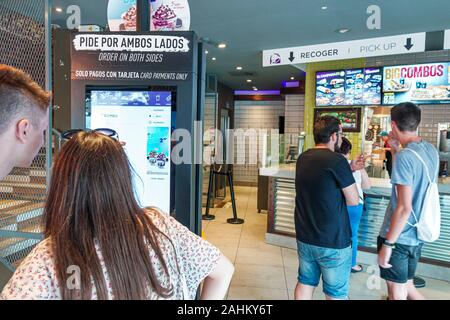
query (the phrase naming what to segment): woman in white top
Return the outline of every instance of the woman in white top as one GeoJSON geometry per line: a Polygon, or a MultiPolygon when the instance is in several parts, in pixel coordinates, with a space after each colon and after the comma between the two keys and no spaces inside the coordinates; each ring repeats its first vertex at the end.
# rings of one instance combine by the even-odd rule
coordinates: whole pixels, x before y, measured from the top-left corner
{"type": "Polygon", "coordinates": [[[227,291],[234,269],[230,261],[215,247],[193,233],[170,216],[155,209],[141,209],[134,196],[131,171],[128,159],[120,143],[107,135],[94,132],[79,132],[71,137],[61,150],[54,165],[47,203],[44,212],[45,240],[39,243],[19,267],[2,292],[3,299],[148,299],[194,299],[200,284],[203,280],[201,299],[223,299],[227,291]]]}
{"type": "MultiPolygon", "coordinates": [[[[360,201],[358,206],[347,206],[352,232],[352,273],[361,272],[363,269],[362,265],[357,265],[356,261],[358,245],[358,236],[359,226],[363,210],[364,199],[363,196],[363,189],[371,189],[370,180],[367,173],[365,169],[354,171],[353,175],[355,180],[359,195],[360,201]]],[[[350,163],[350,155],[352,147],[351,142],[347,138],[343,137],[341,146],[339,152],[345,156],[350,163]]]]}

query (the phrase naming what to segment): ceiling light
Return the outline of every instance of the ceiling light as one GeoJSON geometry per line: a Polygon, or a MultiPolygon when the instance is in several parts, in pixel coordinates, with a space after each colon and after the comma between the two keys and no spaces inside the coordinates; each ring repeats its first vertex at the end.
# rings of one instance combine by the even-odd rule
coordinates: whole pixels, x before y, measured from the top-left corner
{"type": "Polygon", "coordinates": [[[293,80],[296,78],[292,77],[289,79],[293,80]]]}
{"type": "Polygon", "coordinates": [[[323,10],[325,10],[329,7],[325,6],[322,6],[321,9],[323,10]]]}
{"type": "Polygon", "coordinates": [[[61,13],[62,12],[63,12],[62,8],[58,7],[54,9],[56,10],[56,11],[61,13]]]}
{"type": "Polygon", "coordinates": [[[213,59],[211,60],[216,61],[216,58],[214,57],[211,58],[213,59]]]}
{"type": "Polygon", "coordinates": [[[208,50],[205,50],[205,54],[208,54],[209,53],[208,50]]]}
{"type": "Polygon", "coordinates": [[[253,90],[255,91],[259,90],[255,87],[253,87],[253,90]]]}
{"type": "Polygon", "coordinates": [[[226,48],[226,44],[224,43],[219,43],[218,45],[218,49],[219,48],[221,49],[226,48]]]}
{"type": "Polygon", "coordinates": [[[347,28],[341,28],[335,31],[342,34],[349,32],[351,30],[347,28]]]}
{"type": "Polygon", "coordinates": [[[247,83],[251,83],[253,81],[251,79],[247,79],[247,83]]]}
{"type": "Polygon", "coordinates": [[[240,66],[237,66],[236,69],[237,70],[241,70],[244,69],[240,66]]]}

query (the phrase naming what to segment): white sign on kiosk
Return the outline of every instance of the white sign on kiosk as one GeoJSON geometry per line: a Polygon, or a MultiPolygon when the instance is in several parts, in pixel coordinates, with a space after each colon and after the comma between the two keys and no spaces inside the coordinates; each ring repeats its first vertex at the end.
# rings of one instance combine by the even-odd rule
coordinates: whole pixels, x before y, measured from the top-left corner
{"type": "Polygon", "coordinates": [[[383,37],[341,42],[315,45],[266,50],[263,51],[263,67],[282,65],[286,65],[307,63],[334,60],[340,60],[356,58],[411,53],[425,51],[425,43],[426,33],[415,33],[395,36],[383,37]]]}

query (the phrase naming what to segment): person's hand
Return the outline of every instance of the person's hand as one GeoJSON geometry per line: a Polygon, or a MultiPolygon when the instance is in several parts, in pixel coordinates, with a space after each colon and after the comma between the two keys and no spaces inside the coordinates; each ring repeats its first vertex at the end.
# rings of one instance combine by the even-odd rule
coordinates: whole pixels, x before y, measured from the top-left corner
{"type": "Polygon", "coordinates": [[[391,151],[394,151],[396,153],[400,151],[400,149],[401,145],[399,141],[394,137],[392,132],[389,132],[389,137],[388,142],[391,148],[391,151]]]}
{"type": "Polygon", "coordinates": [[[359,156],[350,162],[350,166],[353,172],[364,169],[365,167],[365,159],[364,155],[359,155],[359,156]]]}
{"type": "Polygon", "coordinates": [[[389,262],[390,259],[392,254],[392,248],[391,248],[384,245],[381,248],[381,249],[378,254],[378,262],[379,266],[385,269],[391,268],[392,266],[389,262]]]}

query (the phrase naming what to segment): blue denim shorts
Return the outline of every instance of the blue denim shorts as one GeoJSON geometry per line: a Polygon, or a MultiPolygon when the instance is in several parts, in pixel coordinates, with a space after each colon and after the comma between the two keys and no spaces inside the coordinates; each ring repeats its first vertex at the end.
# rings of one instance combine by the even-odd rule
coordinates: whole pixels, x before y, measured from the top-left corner
{"type": "Polygon", "coordinates": [[[339,249],[325,248],[307,244],[297,241],[299,261],[298,282],[305,285],[317,287],[320,281],[321,275],[323,282],[323,292],[328,296],[334,299],[348,299],[349,283],[351,270],[352,254],[351,246],[344,249],[339,249]]]}

